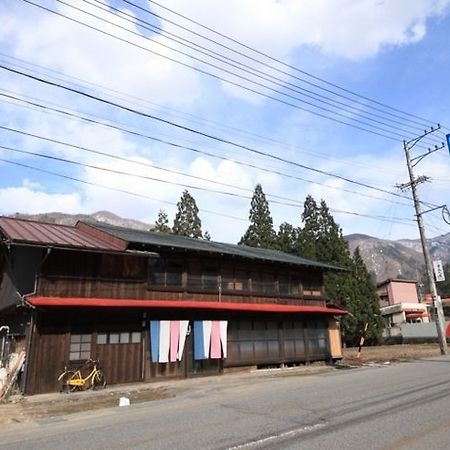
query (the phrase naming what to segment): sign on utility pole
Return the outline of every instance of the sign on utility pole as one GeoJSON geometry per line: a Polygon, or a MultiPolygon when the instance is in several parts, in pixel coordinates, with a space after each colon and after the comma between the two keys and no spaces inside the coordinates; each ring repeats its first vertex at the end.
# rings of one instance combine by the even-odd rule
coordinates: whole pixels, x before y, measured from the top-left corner
{"type": "MultiPolygon", "coordinates": [[[[420,140],[436,130],[432,128],[430,131],[426,131],[420,136],[409,141],[403,141],[410,182],[399,186],[402,189],[411,189],[422,246],[428,280],[433,301],[433,305],[436,313],[436,325],[441,354],[443,355],[447,354],[447,344],[444,329],[445,321],[441,299],[437,292],[431,257],[425,233],[425,229],[423,219],[423,214],[437,209],[446,209],[445,205],[435,207],[426,211],[422,211],[422,206],[416,188],[418,184],[428,181],[430,178],[423,176],[415,177],[413,170],[414,167],[427,156],[445,147],[444,143],[440,146],[438,146],[421,155],[411,157],[410,151],[420,140]]],[[[447,142],[449,142],[449,136],[447,136],[447,142]]],[[[437,129],[441,129],[439,124],[437,129]]]]}
{"type": "Polygon", "coordinates": [[[434,273],[436,281],[437,282],[445,281],[445,276],[443,268],[442,261],[440,260],[434,260],[433,263],[434,273]]]}

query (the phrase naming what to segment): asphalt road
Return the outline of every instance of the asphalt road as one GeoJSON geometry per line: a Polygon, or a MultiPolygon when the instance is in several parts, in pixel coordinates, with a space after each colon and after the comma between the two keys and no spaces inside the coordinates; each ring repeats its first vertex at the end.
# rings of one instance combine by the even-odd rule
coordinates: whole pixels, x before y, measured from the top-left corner
{"type": "Polygon", "coordinates": [[[133,405],[39,420],[33,422],[3,426],[0,430],[0,448],[13,449],[201,449],[366,449],[450,449],[450,357],[437,357],[410,363],[330,372],[317,375],[303,376],[297,371],[285,371],[282,375],[269,373],[252,377],[216,377],[199,380],[173,398],[133,405]]]}

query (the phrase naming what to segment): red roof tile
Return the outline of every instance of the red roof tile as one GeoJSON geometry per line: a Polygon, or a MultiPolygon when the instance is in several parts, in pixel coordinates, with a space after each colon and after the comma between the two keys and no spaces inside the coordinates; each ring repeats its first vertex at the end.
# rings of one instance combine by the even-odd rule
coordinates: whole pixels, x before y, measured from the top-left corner
{"type": "Polygon", "coordinates": [[[11,242],[43,246],[50,246],[70,248],[77,248],[97,250],[106,250],[121,251],[126,249],[127,242],[115,240],[114,243],[107,239],[103,239],[99,236],[93,236],[73,226],[45,223],[28,220],[4,217],[0,217],[0,233],[3,234],[5,239],[11,242]]]}

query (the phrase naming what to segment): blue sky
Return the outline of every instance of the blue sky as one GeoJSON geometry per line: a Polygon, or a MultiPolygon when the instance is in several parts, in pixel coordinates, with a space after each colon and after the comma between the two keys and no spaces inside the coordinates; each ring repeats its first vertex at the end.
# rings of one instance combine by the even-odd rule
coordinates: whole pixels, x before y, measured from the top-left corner
{"type": "MultiPolygon", "coordinates": [[[[1,145],[10,149],[0,148],[0,214],[49,212],[90,213],[105,209],[125,217],[153,222],[161,208],[166,210],[172,222],[180,195],[187,185],[199,208],[203,226],[215,240],[237,242],[246,229],[251,193],[257,183],[261,183],[268,198],[276,229],[284,220],[298,226],[306,194],[325,199],[345,234],[364,233],[385,239],[418,238],[412,201],[388,193],[407,195],[394,186],[408,181],[402,139],[414,138],[426,126],[441,123],[444,128],[414,150],[414,155],[425,152],[427,146],[441,143],[450,126],[450,0],[332,0],[298,1],[293,0],[163,1],[164,6],[248,46],[243,47],[150,2],[133,0],[108,2],[101,0],[31,0],[37,4],[108,33],[102,33],[22,1],[6,0],[0,4],[0,64],[101,98],[147,115],[138,114],[2,69],[0,73],[1,145]],[[137,26],[145,21],[220,54],[279,79],[264,80],[251,73],[230,74],[236,69],[203,55],[196,55],[219,69],[192,59],[194,51],[166,39],[160,32],[137,26]],[[251,51],[251,47],[285,64],[251,51]],[[316,100],[299,95],[311,91],[316,100]],[[148,14],[145,10],[161,15],[162,20],[148,14]],[[336,102],[347,103],[345,112],[336,102]],[[225,82],[222,77],[247,89],[225,82]],[[305,110],[334,118],[328,119],[305,110]]],[[[446,204],[450,191],[449,155],[446,147],[430,155],[415,168],[417,175],[428,175],[431,181],[418,187],[421,199],[434,205],[446,204]]],[[[438,210],[425,215],[428,237],[450,232],[438,210]]]]}

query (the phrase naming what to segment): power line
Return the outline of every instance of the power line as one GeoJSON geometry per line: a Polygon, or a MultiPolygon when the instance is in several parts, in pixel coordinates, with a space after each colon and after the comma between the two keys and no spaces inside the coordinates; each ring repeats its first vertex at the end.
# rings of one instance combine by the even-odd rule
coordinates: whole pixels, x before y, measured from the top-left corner
{"type": "MultiPolygon", "coordinates": [[[[65,146],[86,152],[107,157],[113,159],[130,163],[178,175],[227,187],[248,192],[253,193],[252,189],[245,188],[227,183],[189,174],[173,169],[168,169],[163,167],[142,162],[96,150],[81,146],[72,144],[55,139],[38,135],[31,133],[3,126],[0,125],[0,129],[7,131],[12,132],[65,146]]],[[[135,175],[137,177],[149,180],[163,182],[161,183],[175,184],[180,186],[222,194],[224,195],[237,196],[251,200],[251,196],[242,196],[224,191],[220,191],[208,188],[194,186],[182,183],[171,182],[154,177],[135,175]]],[[[127,173],[119,171],[109,170],[77,162],[70,161],[47,155],[19,150],[0,145],[0,148],[13,151],[47,158],[80,165],[100,170],[105,170],[119,174],[134,176],[134,174],[127,173]]],[[[265,194],[268,196],[276,199],[296,202],[296,200],[273,194],[265,194]]]]}
{"type": "MultiPolygon", "coordinates": [[[[125,98],[130,98],[134,100],[139,100],[140,104],[156,106],[160,109],[166,109],[172,113],[172,111],[182,116],[192,117],[198,120],[189,119],[194,123],[211,125],[215,128],[221,130],[231,131],[239,135],[245,135],[292,150],[299,150],[303,153],[317,158],[340,162],[348,162],[348,159],[340,158],[334,158],[327,154],[304,149],[298,146],[286,143],[270,137],[261,135],[250,131],[241,129],[202,118],[189,113],[184,112],[171,108],[165,107],[161,105],[149,102],[140,98],[107,87],[99,84],[90,82],[84,79],[79,78],[45,67],[26,61],[20,59],[0,52],[0,56],[19,61],[26,65],[15,64],[8,63],[13,67],[23,69],[30,69],[27,66],[37,67],[43,70],[62,76],[63,78],[54,77],[50,75],[51,79],[59,81],[74,80],[84,83],[87,86],[93,86],[105,91],[120,95],[118,97],[113,95],[112,98],[118,99],[125,98]]],[[[379,172],[384,172],[392,175],[392,171],[370,165],[365,164],[352,160],[350,164],[366,168],[375,169],[379,172]]],[[[34,70],[34,73],[43,76],[48,74],[34,70]]],[[[10,93],[12,91],[4,90],[3,92],[10,93]]],[[[79,89],[83,86],[75,84],[79,89]]],[[[27,98],[34,98],[29,96],[27,98]]]]}
{"type": "MultiPolygon", "coordinates": [[[[18,162],[0,158],[0,161],[33,170],[93,186],[100,187],[110,190],[127,194],[148,199],[173,205],[176,203],[136,193],[129,191],[111,187],[96,183],[90,182],[44,169],[39,168],[18,162]]],[[[83,166],[104,171],[142,178],[147,178],[145,177],[114,170],[83,164],[78,162],[36,153],[11,148],[4,146],[0,146],[1,148],[14,151],[25,154],[31,154],[63,162],[67,162],[71,164],[83,166]]],[[[329,208],[332,212],[377,220],[409,225],[408,221],[413,222],[412,219],[402,218],[392,218],[385,216],[364,214],[350,211],[336,210],[329,208]]],[[[209,210],[201,209],[202,212],[239,220],[244,221],[244,219],[209,210]]],[[[283,205],[298,208],[298,204],[283,203],[283,205]]],[[[173,185],[178,183],[169,183],[173,185]]],[[[280,203],[282,202],[271,202],[273,203],[280,203]]]]}
{"type": "MultiPolygon", "coordinates": [[[[417,126],[407,124],[397,120],[389,119],[384,116],[366,111],[362,115],[362,109],[334,99],[292,83],[270,74],[257,68],[223,55],[219,53],[173,33],[167,31],[162,28],[121,10],[111,5],[107,6],[98,0],[93,3],[87,0],[83,0],[83,2],[110,14],[120,17],[130,23],[137,24],[144,29],[156,32],[167,39],[202,54],[242,71],[246,73],[250,73],[255,76],[266,81],[273,83],[277,86],[282,87],[305,97],[335,108],[340,108],[344,111],[350,114],[357,114],[361,117],[372,122],[388,126],[394,129],[407,133],[411,132],[376,119],[388,120],[393,123],[409,127],[414,130],[419,131],[423,130],[417,126]]],[[[282,71],[283,75],[293,76],[287,72],[282,71]]],[[[87,14],[91,15],[89,12],[79,9],[87,14]]],[[[62,3],[67,4],[60,0],[56,0],[62,3]]],[[[279,71],[271,66],[270,68],[279,71]]],[[[150,12],[149,14],[156,15],[150,12]]],[[[316,106],[310,103],[305,103],[316,106]]]]}
{"type": "MultiPolygon", "coordinates": [[[[355,122],[370,127],[371,129],[333,117],[327,115],[298,105],[262,92],[212,73],[198,67],[192,66],[176,59],[150,49],[88,24],[28,0],[21,0],[24,2],[81,25],[93,30],[151,53],[203,74],[248,91],[283,104],[315,115],[322,118],[376,135],[398,142],[399,138],[403,139],[406,136],[375,125],[368,124],[361,120],[353,118],[317,105],[311,105],[314,107],[355,122]],[[388,133],[392,135],[391,137],[383,133],[388,133]]],[[[287,97],[293,97],[288,94],[278,91],[268,86],[250,79],[245,78],[225,69],[163,44],[155,40],[151,40],[156,44],[164,47],[209,66],[232,75],[268,90],[287,97]]],[[[55,0],[57,1],[118,28],[122,29],[128,33],[134,34],[141,38],[145,38],[141,35],[115,23],[89,13],[72,5],[66,3],[61,0],[55,0]]],[[[311,104],[304,101],[303,103],[311,104]]]]}
{"type": "Polygon", "coordinates": [[[258,155],[262,156],[300,168],[312,171],[319,174],[333,177],[354,184],[402,198],[408,198],[400,194],[383,189],[374,187],[365,183],[355,181],[346,177],[335,174],[319,169],[307,166],[303,164],[296,162],[265,152],[222,138],[182,125],[176,123],[148,113],[134,109],[88,93],[57,83],[20,71],[8,67],[0,64],[1,69],[17,74],[53,87],[57,87],[62,89],[85,97],[123,110],[147,118],[151,119],[206,138],[225,144],[234,146],[258,155]]]}
{"type": "MultiPolygon", "coordinates": [[[[177,203],[158,198],[153,197],[113,187],[91,182],[55,172],[21,163],[1,158],[0,161],[13,165],[43,173],[83,184],[102,188],[108,190],[125,194],[149,200],[176,206],[177,203]]],[[[239,221],[247,222],[247,219],[243,219],[239,217],[226,214],[206,209],[198,209],[204,213],[215,215],[239,221]]]]}
{"type": "MultiPolygon", "coordinates": [[[[428,127],[433,121],[424,118],[396,108],[345,88],[339,85],[326,80],[285,62],[243,43],[236,39],[219,32],[203,24],[177,12],[153,0],[149,0],[149,2],[161,8],[198,26],[247,50],[249,50],[289,69],[307,76],[326,85],[334,88],[358,98],[410,117],[422,121],[419,125],[428,127]]],[[[154,15],[149,9],[143,8],[128,0],[122,0],[123,2],[148,13],[154,15]]],[[[216,43],[217,42],[199,34],[191,31],[185,27],[179,26],[181,28],[203,38],[216,43]]],[[[338,96],[343,95],[317,85],[313,85],[321,89],[338,96]]],[[[155,16],[162,20],[165,20],[174,25],[178,26],[177,24],[159,15],[155,16]]],[[[308,84],[308,80],[301,80],[308,84]]],[[[230,48],[228,50],[236,51],[230,48]]],[[[349,98],[347,98],[352,101],[356,101],[349,98]]],[[[243,56],[247,55],[239,53],[243,56]]],[[[360,104],[365,105],[365,103],[360,104]]]]}
{"type": "MultiPolygon", "coordinates": [[[[391,129],[401,131],[408,134],[405,135],[368,123],[363,120],[358,119],[324,107],[296,97],[292,95],[281,92],[267,85],[242,76],[226,69],[194,56],[191,54],[181,51],[177,48],[171,47],[151,38],[145,37],[145,39],[170,50],[188,57],[216,69],[232,75],[282,96],[286,97],[290,99],[296,100],[325,112],[333,114],[366,126],[372,127],[373,129],[389,133],[395,136],[401,137],[403,139],[408,135],[409,131],[404,130],[394,126],[361,115],[365,120],[369,120],[373,122],[387,126],[391,129]]],[[[86,11],[70,4],[62,0],[55,0],[58,2],[83,13],[89,16],[109,24],[141,38],[144,37],[139,33],[135,32],[119,25],[118,24],[86,11]]],[[[286,102],[277,98],[252,89],[251,91],[270,99],[279,101],[292,107],[304,110],[306,109],[289,102],[286,102]]],[[[340,120],[340,122],[353,127],[353,124],[340,120]]],[[[280,86],[286,87],[285,83],[282,84],[274,82],[280,86]]],[[[337,119],[326,116],[326,118],[336,121],[337,119]]],[[[310,110],[308,112],[318,115],[317,113],[310,110]]],[[[239,87],[246,89],[245,86],[239,85],[239,87]]],[[[267,79],[260,76],[257,77],[260,78],[267,79]]],[[[86,3],[89,3],[85,0],[82,0],[86,3]]],[[[324,103],[321,99],[320,103],[324,103]]],[[[322,113],[321,117],[325,117],[322,113]]],[[[225,80],[224,81],[229,82],[229,80],[225,80]]],[[[305,96],[307,94],[300,94],[305,96]]],[[[223,59],[220,60],[224,63],[223,59]]],[[[83,25],[90,26],[85,24],[83,25]]]]}
{"type": "MultiPolygon", "coordinates": [[[[141,137],[173,147],[183,149],[210,157],[222,160],[229,161],[242,166],[253,168],[258,170],[288,178],[319,185],[327,188],[375,199],[409,206],[403,203],[374,196],[364,193],[328,185],[318,182],[282,172],[273,169],[269,169],[250,163],[245,163],[238,160],[218,155],[192,147],[179,144],[152,136],[100,121],[93,119],[84,117],[74,113],[71,113],[24,100],[18,99],[21,101],[45,109],[56,111],[62,114],[82,120],[96,125],[100,125],[136,136],[141,137]]],[[[402,198],[409,200],[409,197],[402,195],[390,192],[390,194],[402,198]]],[[[5,96],[9,98],[18,98],[12,96],[0,93],[0,96],[5,96]]],[[[371,186],[372,190],[380,190],[377,187],[371,186]]],[[[359,182],[354,181],[354,184],[359,185],[359,182]]],[[[35,134],[31,136],[41,138],[35,134]]],[[[9,131],[17,131],[11,129],[9,131]]],[[[382,192],[387,193],[383,189],[382,192]]],[[[60,140],[58,143],[62,143],[60,140]]]]}

